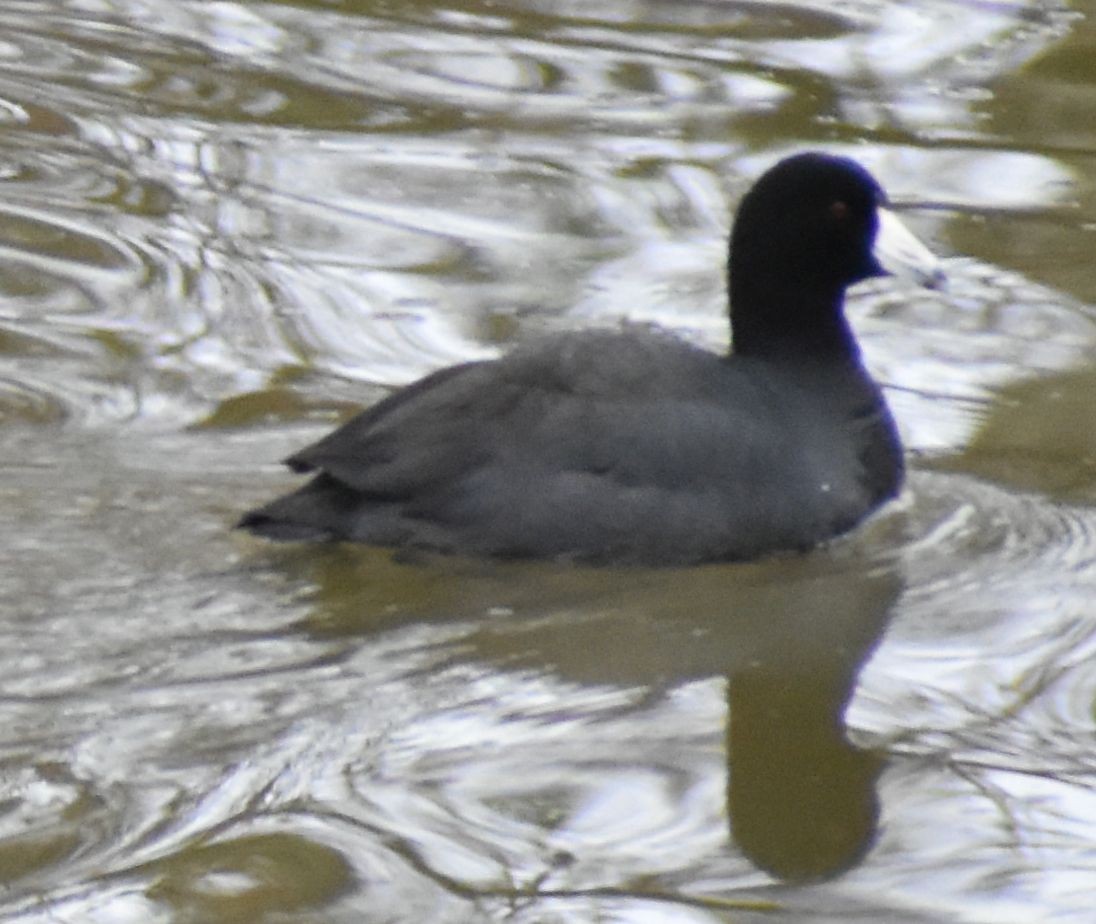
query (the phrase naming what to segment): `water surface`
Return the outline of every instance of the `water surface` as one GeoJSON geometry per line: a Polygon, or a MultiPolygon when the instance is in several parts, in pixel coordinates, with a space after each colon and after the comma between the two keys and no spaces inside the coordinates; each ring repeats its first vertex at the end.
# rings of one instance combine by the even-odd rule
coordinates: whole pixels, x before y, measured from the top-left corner
{"type": "Polygon", "coordinates": [[[1096,5],[857,2],[772,4],[655,0],[354,3],[106,2],[0,2],[0,556],[0,876],[4,919],[24,922],[397,921],[402,922],[1089,921],[1096,896],[1094,719],[1096,698],[1096,330],[1096,126],[1096,5]],[[640,572],[393,558],[377,550],[280,548],[230,533],[239,511],[295,483],[276,460],[396,386],[447,363],[491,354],[542,331],[637,320],[658,322],[716,350],[726,346],[722,266],[730,214],[749,181],[780,156],[807,146],[853,154],[878,174],[919,232],[948,257],[949,290],[917,294],[883,279],[860,290],[849,311],[909,445],[912,476],[903,497],[854,535],[808,555],[745,565],[640,572]]]}

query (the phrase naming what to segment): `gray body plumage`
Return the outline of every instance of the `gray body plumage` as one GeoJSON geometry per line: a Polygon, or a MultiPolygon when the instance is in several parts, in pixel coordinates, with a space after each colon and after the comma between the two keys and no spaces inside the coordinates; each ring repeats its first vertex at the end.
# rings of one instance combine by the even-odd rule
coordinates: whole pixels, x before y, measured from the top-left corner
{"type": "Polygon", "coordinates": [[[839,366],[800,364],[791,369],[763,359],[728,359],[687,344],[661,331],[631,328],[619,332],[590,331],[538,341],[494,361],[472,363],[443,370],[371,407],[337,431],[286,460],[294,470],[321,473],[305,487],[250,514],[249,528],[279,539],[341,538],[373,544],[502,557],[561,557],[598,561],[674,563],[749,558],[775,550],[805,548],[846,530],[900,487],[902,453],[882,396],[857,362],[839,366]]]}

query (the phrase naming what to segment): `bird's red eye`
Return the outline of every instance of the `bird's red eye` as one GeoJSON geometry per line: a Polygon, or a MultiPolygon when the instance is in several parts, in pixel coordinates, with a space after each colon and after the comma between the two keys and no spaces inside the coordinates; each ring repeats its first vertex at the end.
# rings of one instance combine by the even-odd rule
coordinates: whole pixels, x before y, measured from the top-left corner
{"type": "Polygon", "coordinates": [[[836,221],[841,222],[845,220],[849,213],[849,208],[847,203],[842,200],[836,200],[830,204],[829,210],[831,217],[836,221]]]}

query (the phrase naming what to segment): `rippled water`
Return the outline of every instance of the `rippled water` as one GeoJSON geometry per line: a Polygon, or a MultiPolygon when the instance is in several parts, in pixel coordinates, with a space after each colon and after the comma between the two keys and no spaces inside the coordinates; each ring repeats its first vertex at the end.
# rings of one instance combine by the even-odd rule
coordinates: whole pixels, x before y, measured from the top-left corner
{"type": "Polygon", "coordinates": [[[288,3],[0,2],[0,635],[0,914],[24,922],[406,921],[411,922],[1089,921],[1096,898],[1096,364],[1096,122],[1096,3],[851,2],[778,4],[675,0],[288,3]],[[274,463],[345,414],[434,367],[493,352],[540,330],[650,319],[715,348],[726,344],[722,266],[732,206],[753,177],[782,154],[808,145],[851,153],[873,169],[949,263],[946,293],[913,293],[884,280],[864,287],[849,310],[901,424],[914,472],[903,498],[852,536],[809,555],[754,564],[647,572],[394,559],[375,550],[273,548],[228,530],[239,511],[293,483],[274,463]]]}

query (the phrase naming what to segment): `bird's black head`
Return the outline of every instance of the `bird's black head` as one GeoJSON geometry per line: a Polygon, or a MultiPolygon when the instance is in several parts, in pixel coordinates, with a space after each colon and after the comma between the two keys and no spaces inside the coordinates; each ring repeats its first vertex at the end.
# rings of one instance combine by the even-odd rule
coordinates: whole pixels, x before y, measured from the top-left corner
{"type": "Polygon", "coordinates": [[[730,258],[731,314],[736,353],[760,353],[790,349],[811,352],[839,349],[856,352],[842,314],[844,290],[853,283],[886,272],[873,250],[879,226],[879,208],[887,202],[882,188],[866,170],[848,158],[810,152],[783,159],[761,176],[741,201],[731,235],[730,258]]]}
{"type": "Polygon", "coordinates": [[[850,159],[812,152],[785,158],[761,176],[740,203],[731,238],[732,266],[747,262],[747,272],[753,272],[753,267],[770,267],[785,276],[812,284],[845,287],[883,271],[871,250],[878,222],[876,209],[886,201],[881,187],[866,170],[850,159]]]}

